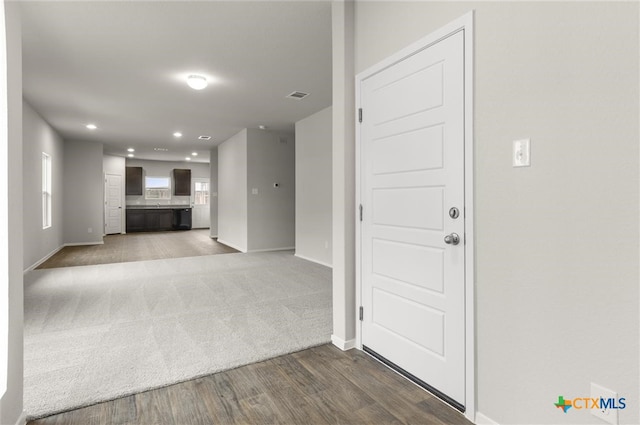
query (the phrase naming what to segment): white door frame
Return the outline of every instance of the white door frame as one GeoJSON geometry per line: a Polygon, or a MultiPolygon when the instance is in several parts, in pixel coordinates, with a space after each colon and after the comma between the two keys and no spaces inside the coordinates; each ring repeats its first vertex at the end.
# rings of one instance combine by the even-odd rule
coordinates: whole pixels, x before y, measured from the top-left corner
{"type": "MultiPolygon", "coordinates": [[[[191,183],[191,194],[190,201],[192,212],[192,218],[194,214],[196,206],[195,201],[195,182],[207,182],[209,190],[209,202],[206,209],[209,217],[209,226],[205,228],[211,228],[210,218],[211,208],[211,182],[209,177],[193,177],[191,183]]],[[[192,226],[193,224],[193,218],[192,220],[192,226]]],[[[192,227],[195,228],[197,227],[192,227]]]]}
{"type": "MultiPolygon", "coordinates": [[[[454,33],[464,30],[464,138],[465,230],[465,392],[465,415],[470,421],[475,422],[476,409],[475,386],[475,283],[474,180],[474,117],[473,113],[474,73],[474,10],[470,12],[360,73],[356,77],[356,117],[358,117],[357,110],[360,106],[360,86],[364,80],[416,53],[423,50],[454,33]]],[[[361,230],[359,214],[356,216],[356,315],[362,302],[361,243],[361,230]]],[[[356,122],[356,212],[361,202],[361,172],[360,125],[356,122]]],[[[356,347],[362,351],[362,324],[356,316],[356,347]]]]}
{"type": "Polygon", "coordinates": [[[103,229],[103,236],[106,236],[106,231],[108,216],[107,193],[107,176],[110,175],[115,176],[119,176],[121,180],[120,203],[120,225],[121,229],[120,234],[125,234],[125,215],[124,200],[122,194],[122,190],[124,186],[124,180],[120,174],[110,173],[105,172],[103,178],[104,182],[103,189],[103,222],[104,220],[103,229]]]}

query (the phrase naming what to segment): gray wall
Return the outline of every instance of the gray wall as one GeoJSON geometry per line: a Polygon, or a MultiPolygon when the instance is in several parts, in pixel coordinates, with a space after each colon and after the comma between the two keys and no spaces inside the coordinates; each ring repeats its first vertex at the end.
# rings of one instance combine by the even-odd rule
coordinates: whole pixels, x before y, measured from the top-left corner
{"type": "Polygon", "coordinates": [[[357,2],[355,19],[356,73],[361,71],[472,9],[476,9],[475,70],[475,150],[477,342],[477,410],[501,424],[602,423],[587,412],[574,409],[565,415],[551,404],[559,397],[589,397],[591,381],[610,388],[632,403],[620,412],[620,424],[638,423],[639,342],[638,315],[639,106],[638,3],[588,2],[472,2],[357,2]],[[532,166],[521,170],[511,167],[511,140],[531,137],[532,166]]]}
{"type": "Polygon", "coordinates": [[[210,237],[218,237],[218,148],[214,147],[210,152],[210,237]]]}
{"type": "Polygon", "coordinates": [[[218,240],[245,253],[248,248],[247,235],[247,222],[248,218],[247,203],[247,131],[246,128],[218,146],[218,240]]]}
{"type": "Polygon", "coordinates": [[[244,129],[218,146],[218,240],[243,252],[293,248],[295,241],[295,167],[295,147],[292,135],[286,135],[251,129],[244,129]],[[273,183],[279,183],[280,187],[274,188],[273,183]],[[257,194],[253,194],[253,189],[257,189],[257,194]]]}
{"type": "Polygon", "coordinates": [[[23,258],[22,187],[23,183],[22,168],[22,82],[21,23],[18,4],[14,2],[4,2],[7,40],[7,81],[8,137],[7,155],[9,159],[7,172],[8,176],[4,189],[10,203],[8,214],[8,245],[10,249],[8,253],[8,274],[1,277],[8,280],[8,317],[7,390],[0,400],[0,424],[16,424],[20,417],[23,407],[23,258]]]}
{"type": "Polygon", "coordinates": [[[332,108],[330,107],[297,122],[295,126],[295,168],[296,182],[295,205],[295,243],[296,255],[328,266],[332,265],[332,121],[332,108]]]}
{"type": "Polygon", "coordinates": [[[287,249],[293,249],[295,242],[295,148],[294,137],[262,130],[249,129],[247,133],[248,139],[247,161],[248,225],[248,251],[287,249]],[[258,189],[258,193],[254,194],[252,189],[258,189]],[[276,189],[274,183],[280,184],[276,189]]]}
{"type": "Polygon", "coordinates": [[[83,141],[65,141],[64,172],[63,180],[64,184],[64,244],[99,244],[103,242],[104,210],[104,203],[103,156],[103,148],[102,144],[83,141]]]}
{"type": "MultiPolygon", "coordinates": [[[[173,169],[190,169],[192,172],[191,178],[210,178],[210,173],[209,164],[203,163],[192,163],[184,161],[180,162],[132,159],[126,158],[126,166],[138,166],[143,168],[143,176],[158,177],[171,177],[173,186],[173,169]]],[[[126,196],[126,205],[144,205],[148,203],[154,205],[159,201],[145,200],[144,194],[141,196],[126,196]]],[[[191,196],[177,196],[173,195],[173,187],[170,201],[161,201],[162,204],[168,204],[185,205],[191,203],[191,196]]]]}
{"type": "Polygon", "coordinates": [[[24,241],[24,269],[27,269],[63,246],[63,184],[64,142],[48,123],[25,101],[23,105],[23,138],[26,142],[23,146],[23,190],[22,194],[24,209],[23,219],[24,241]],[[42,155],[43,151],[52,157],[52,226],[46,229],[42,229],[42,155]]]}
{"type": "MultiPolygon", "coordinates": [[[[123,182],[124,182],[126,162],[125,158],[123,157],[108,155],[103,155],[103,172],[106,174],[110,174],[121,175],[123,178],[123,182]]],[[[123,194],[125,193],[123,184],[123,194]]]]}

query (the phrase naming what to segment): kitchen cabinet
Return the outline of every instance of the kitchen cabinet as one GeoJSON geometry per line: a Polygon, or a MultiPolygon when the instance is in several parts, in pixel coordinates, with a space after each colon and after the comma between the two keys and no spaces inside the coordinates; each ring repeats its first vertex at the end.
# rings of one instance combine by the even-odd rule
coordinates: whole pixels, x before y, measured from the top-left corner
{"type": "Polygon", "coordinates": [[[174,196],[191,196],[191,169],[173,169],[174,181],[174,196]]]}
{"type": "Polygon", "coordinates": [[[146,215],[144,210],[134,210],[126,209],[126,232],[145,231],[146,227],[145,220],[146,215]]]}
{"type": "Polygon", "coordinates": [[[128,208],[126,211],[126,232],[149,231],[168,231],[174,229],[174,209],[132,209],[128,208]]]}
{"type": "Polygon", "coordinates": [[[126,180],[125,184],[126,188],[126,196],[141,196],[143,193],[143,167],[126,167],[126,180]]]}

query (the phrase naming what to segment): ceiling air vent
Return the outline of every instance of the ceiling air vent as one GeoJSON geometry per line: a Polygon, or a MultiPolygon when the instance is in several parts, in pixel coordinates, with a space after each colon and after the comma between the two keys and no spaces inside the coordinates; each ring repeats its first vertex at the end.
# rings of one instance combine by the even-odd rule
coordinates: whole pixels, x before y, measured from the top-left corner
{"type": "Polygon", "coordinates": [[[211,138],[211,136],[202,135],[197,138],[200,140],[210,140],[211,138]]]}
{"type": "Polygon", "coordinates": [[[305,98],[310,94],[298,91],[294,91],[285,97],[298,100],[305,98]]]}

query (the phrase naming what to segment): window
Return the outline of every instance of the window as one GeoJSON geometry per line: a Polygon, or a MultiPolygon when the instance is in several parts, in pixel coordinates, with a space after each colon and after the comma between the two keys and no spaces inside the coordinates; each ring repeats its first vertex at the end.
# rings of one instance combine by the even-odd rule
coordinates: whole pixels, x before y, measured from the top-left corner
{"type": "Polygon", "coordinates": [[[145,177],[145,199],[158,200],[164,200],[171,199],[171,194],[170,177],[145,177]]]}
{"type": "Polygon", "coordinates": [[[193,183],[195,187],[194,194],[194,205],[209,205],[209,182],[203,182],[197,181],[193,183]]]}
{"type": "Polygon", "coordinates": [[[42,155],[42,197],[43,229],[51,228],[52,222],[52,171],[51,156],[43,152],[42,155]]]}

